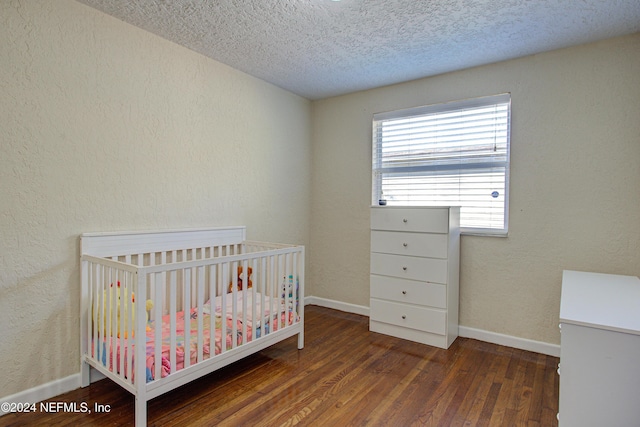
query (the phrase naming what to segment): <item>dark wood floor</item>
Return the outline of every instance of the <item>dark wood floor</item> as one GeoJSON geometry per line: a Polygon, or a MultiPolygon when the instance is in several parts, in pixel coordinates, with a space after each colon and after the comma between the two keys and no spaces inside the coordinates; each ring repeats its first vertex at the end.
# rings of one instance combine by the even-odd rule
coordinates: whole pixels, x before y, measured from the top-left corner
{"type": "MultiPolygon", "coordinates": [[[[148,403],[148,423],[157,426],[281,426],[295,425],[342,426],[361,425],[380,426],[557,426],[558,394],[557,358],[459,337],[448,351],[368,332],[368,317],[307,305],[305,331],[306,337],[305,348],[299,351],[294,337],[153,400],[148,403]]],[[[61,426],[103,426],[132,425],[134,417],[134,397],[108,380],[104,380],[57,397],[51,401],[86,402],[91,409],[96,404],[110,405],[110,413],[75,414],[62,412],[57,414],[10,414],[0,417],[0,426],[52,425],[61,426]]]]}

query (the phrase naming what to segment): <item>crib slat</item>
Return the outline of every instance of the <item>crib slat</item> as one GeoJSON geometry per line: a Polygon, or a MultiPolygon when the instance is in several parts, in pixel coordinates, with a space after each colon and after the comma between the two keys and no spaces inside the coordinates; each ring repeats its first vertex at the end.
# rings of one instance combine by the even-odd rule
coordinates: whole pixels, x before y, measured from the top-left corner
{"type": "Polygon", "coordinates": [[[102,360],[106,358],[105,366],[109,367],[110,347],[111,342],[110,341],[111,322],[109,313],[111,302],[109,296],[111,295],[107,292],[110,281],[109,273],[110,275],[110,269],[103,266],[102,271],[103,303],[101,307],[102,313],[100,318],[102,333],[102,338],[106,345],[103,345],[102,352],[102,360]]]}
{"type": "Polygon", "coordinates": [[[241,336],[243,341],[240,343],[244,344],[246,341],[248,336],[247,333],[247,296],[249,292],[248,285],[248,276],[249,274],[247,261],[246,260],[242,262],[243,270],[243,282],[242,305],[242,329],[241,336]]]}
{"type": "Polygon", "coordinates": [[[260,275],[259,279],[260,287],[260,303],[261,311],[260,315],[261,323],[261,336],[265,336],[267,332],[266,315],[267,309],[265,305],[266,283],[267,274],[266,276],[267,262],[267,257],[261,257],[260,262],[261,268],[259,269],[260,275]]]}
{"type": "Polygon", "coordinates": [[[201,362],[203,359],[203,349],[204,345],[203,336],[203,327],[204,323],[203,316],[204,294],[204,267],[198,267],[196,272],[197,276],[197,347],[198,351],[197,356],[197,362],[201,362]]]}
{"type": "Polygon", "coordinates": [[[276,303],[277,287],[277,283],[279,283],[278,273],[276,267],[276,256],[272,255],[270,258],[270,274],[271,278],[269,286],[269,293],[270,301],[269,299],[270,311],[270,332],[275,331],[274,322],[276,322],[278,309],[276,303]]]}
{"type": "Polygon", "coordinates": [[[221,349],[221,353],[224,353],[227,349],[227,342],[226,338],[227,334],[227,323],[226,319],[227,299],[228,294],[226,291],[226,283],[228,283],[229,277],[229,263],[227,262],[222,264],[222,284],[223,288],[221,294],[221,343],[220,341],[221,349]]]}
{"type": "MultiPolygon", "coordinates": [[[[252,321],[251,326],[252,333],[251,335],[254,340],[257,336],[257,324],[258,320],[257,316],[260,315],[261,317],[261,313],[257,313],[256,309],[256,305],[258,302],[257,295],[258,281],[256,280],[258,272],[257,265],[256,266],[257,259],[251,259],[251,267],[256,277],[254,277],[254,284],[250,290],[252,298],[251,299],[252,302],[251,307],[251,315],[252,321]]],[[[262,317],[258,318],[262,320],[262,317]]]]}
{"type": "Polygon", "coordinates": [[[209,296],[210,306],[209,308],[210,312],[209,321],[210,319],[209,335],[210,357],[214,357],[216,348],[215,341],[215,319],[216,297],[216,290],[215,286],[217,277],[217,264],[212,264],[214,265],[210,265],[209,278],[209,296]]]}
{"type": "MultiPolygon", "coordinates": [[[[167,274],[164,270],[161,274],[160,284],[157,287],[151,297],[154,302],[154,307],[158,304],[160,311],[156,311],[156,316],[149,320],[161,320],[162,315],[166,309],[166,297],[167,299],[166,290],[166,286],[167,274]]],[[[167,252],[163,251],[161,254],[161,264],[166,265],[167,263],[167,252]]]]}
{"type": "Polygon", "coordinates": [[[98,351],[99,345],[98,325],[99,313],[99,290],[97,280],[97,267],[99,266],[92,262],[88,262],[88,289],[90,305],[89,306],[89,311],[87,332],[88,336],[82,338],[87,340],[90,347],[86,349],[92,357],[99,359],[98,351]]]}
{"type": "Polygon", "coordinates": [[[99,315],[98,319],[99,323],[99,349],[100,353],[99,358],[101,362],[105,356],[106,350],[105,344],[107,340],[107,328],[108,316],[106,311],[107,309],[108,301],[106,292],[106,280],[107,270],[104,266],[100,266],[99,275],[100,286],[99,291],[99,315]]]}
{"type": "MultiPolygon", "coordinates": [[[[166,278],[166,272],[156,273],[155,279],[156,278],[154,285],[153,299],[154,303],[153,312],[154,310],[154,346],[153,350],[154,356],[154,371],[153,375],[154,379],[160,379],[162,375],[162,314],[161,310],[163,309],[162,302],[159,297],[164,294],[161,289],[154,289],[155,288],[164,286],[166,278]]],[[[166,255],[163,251],[163,256],[166,257],[166,255]]]]}
{"type": "Polygon", "coordinates": [[[127,313],[126,275],[123,275],[120,270],[116,270],[118,277],[117,281],[122,287],[119,292],[119,298],[117,285],[114,285],[114,289],[116,296],[117,306],[113,315],[116,320],[116,328],[117,330],[115,334],[114,363],[117,361],[119,368],[119,375],[124,379],[126,374],[124,362],[125,360],[124,356],[126,345],[125,338],[128,328],[127,313]]]}
{"type": "MultiPolygon", "coordinates": [[[[135,379],[133,362],[134,358],[134,350],[133,346],[134,342],[134,337],[135,325],[133,313],[134,302],[132,297],[127,299],[130,309],[128,318],[129,320],[129,328],[130,332],[129,337],[127,341],[127,371],[129,382],[133,384],[135,379]]],[[[127,281],[130,285],[130,289],[131,289],[133,293],[133,289],[137,289],[137,286],[135,286],[132,273],[127,272],[127,281]]],[[[144,313],[139,313],[138,316],[144,316],[144,313]]],[[[139,337],[139,340],[143,340],[145,337],[139,337]]],[[[140,379],[140,381],[144,381],[144,379],[140,379]]],[[[138,294],[140,299],[142,297],[138,294]]]]}
{"type": "Polygon", "coordinates": [[[190,315],[191,309],[191,299],[192,277],[192,269],[188,268],[183,270],[184,283],[183,284],[184,298],[183,303],[184,337],[183,335],[184,345],[183,349],[184,353],[184,368],[190,367],[191,329],[190,315]]]}
{"type": "MultiPolygon", "coordinates": [[[[155,301],[155,275],[151,275],[147,278],[150,282],[148,288],[148,292],[147,294],[149,299],[155,301]]],[[[148,265],[151,266],[156,265],[156,253],[152,252],[148,254],[149,258],[148,265]]],[[[144,254],[139,254],[138,263],[139,267],[144,265],[144,254]]]]}
{"type": "Polygon", "coordinates": [[[237,262],[234,261],[232,271],[232,311],[232,336],[231,345],[234,349],[237,345],[237,339],[236,339],[238,331],[237,328],[237,299],[238,287],[237,262]]]}
{"type": "Polygon", "coordinates": [[[176,332],[176,318],[177,312],[176,308],[177,290],[177,270],[172,270],[170,274],[170,295],[169,299],[170,311],[170,359],[171,365],[170,374],[176,371],[176,332]]]}
{"type": "Polygon", "coordinates": [[[281,280],[284,276],[284,259],[282,254],[278,254],[278,282],[277,280],[278,287],[278,291],[276,297],[279,301],[278,306],[278,316],[276,320],[279,330],[281,325],[280,323],[282,316],[283,305],[282,292],[283,292],[282,287],[282,280],[281,280]]]}
{"type": "Polygon", "coordinates": [[[298,272],[299,268],[298,259],[298,253],[294,251],[293,256],[293,267],[292,292],[293,298],[292,315],[294,316],[292,322],[296,322],[296,317],[300,303],[299,304],[298,296],[299,288],[298,290],[299,282],[300,278],[298,272]]]}
{"type": "Polygon", "coordinates": [[[288,326],[288,319],[290,299],[289,288],[290,284],[289,280],[293,277],[293,273],[291,270],[291,254],[287,254],[285,257],[285,273],[283,290],[285,303],[283,308],[284,314],[284,326],[288,326]]]}
{"type": "Polygon", "coordinates": [[[113,316],[115,309],[115,293],[110,291],[111,284],[113,283],[112,270],[111,266],[108,269],[109,285],[107,285],[108,305],[105,310],[106,310],[106,314],[105,318],[107,322],[107,330],[106,334],[107,340],[107,364],[111,365],[116,362],[114,356],[113,358],[112,337],[116,330],[115,323],[115,316],[113,316]]]}
{"type": "Polygon", "coordinates": [[[127,301],[131,296],[127,294],[128,284],[126,280],[126,276],[122,277],[120,275],[120,271],[117,270],[120,285],[122,286],[118,289],[116,284],[114,287],[114,292],[117,298],[118,292],[120,296],[117,300],[118,305],[115,316],[117,328],[116,341],[119,345],[119,353],[116,349],[114,360],[118,358],[119,367],[118,371],[120,376],[124,379],[126,376],[124,360],[125,362],[125,350],[126,346],[125,339],[126,331],[129,329],[127,315],[128,315],[127,306],[127,301]],[[120,316],[118,316],[118,311],[119,309],[120,316]]]}

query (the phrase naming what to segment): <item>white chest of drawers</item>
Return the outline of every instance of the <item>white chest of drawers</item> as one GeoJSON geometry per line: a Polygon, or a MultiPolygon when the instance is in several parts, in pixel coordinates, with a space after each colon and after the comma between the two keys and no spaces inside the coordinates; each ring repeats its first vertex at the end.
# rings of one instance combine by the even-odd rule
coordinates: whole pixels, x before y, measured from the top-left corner
{"type": "Polygon", "coordinates": [[[458,335],[459,255],[459,207],[373,207],[371,213],[370,320],[370,331],[377,332],[447,349],[458,335]]]}
{"type": "Polygon", "coordinates": [[[640,395],[637,388],[640,383],[640,277],[570,271],[564,271],[563,276],[560,313],[561,335],[561,350],[559,371],[559,426],[563,427],[640,426],[640,395]]]}

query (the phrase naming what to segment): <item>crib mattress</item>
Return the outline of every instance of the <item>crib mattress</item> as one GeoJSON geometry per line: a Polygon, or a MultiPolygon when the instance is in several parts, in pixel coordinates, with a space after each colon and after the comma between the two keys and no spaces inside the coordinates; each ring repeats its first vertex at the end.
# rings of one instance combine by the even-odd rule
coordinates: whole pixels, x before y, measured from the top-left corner
{"type": "MultiPolygon", "coordinates": [[[[214,336],[213,350],[214,354],[220,354],[225,350],[241,345],[270,332],[298,322],[299,318],[290,303],[287,308],[279,299],[273,304],[268,296],[264,296],[264,312],[261,306],[263,299],[262,294],[239,290],[236,294],[236,316],[234,322],[233,311],[234,299],[232,294],[226,295],[226,306],[223,311],[222,296],[217,296],[212,307],[211,300],[203,306],[202,315],[203,334],[202,347],[203,360],[210,358],[212,349],[211,337],[214,336]],[[214,333],[211,334],[211,316],[214,316],[214,333]],[[253,321],[254,312],[259,318],[253,321]],[[223,328],[225,333],[223,346],[223,328]],[[246,298],[246,304],[242,301],[246,298]]],[[[146,382],[155,380],[155,344],[156,328],[161,328],[162,343],[161,360],[161,376],[166,378],[171,372],[171,314],[163,315],[161,322],[153,321],[148,322],[146,337],[146,382]]],[[[175,329],[175,371],[185,368],[185,353],[189,358],[189,366],[198,363],[198,308],[192,308],[188,313],[187,319],[190,333],[189,350],[185,351],[185,311],[176,312],[175,329]]],[[[113,337],[102,339],[99,359],[103,366],[107,367],[107,355],[109,355],[109,370],[114,371],[114,359],[116,372],[121,373],[120,361],[124,363],[123,373],[128,372],[127,365],[128,340],[113,337]],[[121,348],[124,348],[124,354],[121,358],[121,348]],[[108,346],[112,349],[109,353],[108,346]]],[[[134,349],[138,338],[132,338],[132,351],[135,355],[134,349]]]]}

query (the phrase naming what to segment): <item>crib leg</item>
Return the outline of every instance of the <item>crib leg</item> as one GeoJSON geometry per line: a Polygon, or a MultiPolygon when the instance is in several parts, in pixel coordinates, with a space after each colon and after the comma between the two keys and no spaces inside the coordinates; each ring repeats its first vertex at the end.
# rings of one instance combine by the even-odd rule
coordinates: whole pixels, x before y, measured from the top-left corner
{"type": "Polygon", "coordinates": [[[136,395],[135,402],[135,427],[145,427],[147,424],[147,404],[146,400],[141,399],[136,395]]]}
{"type": "Polygon", "coordinates": [[[300,350],[304,348],[304,332],[302,331],[303,332],[299,332],[298,337],[298,349],[300,350]]]}

